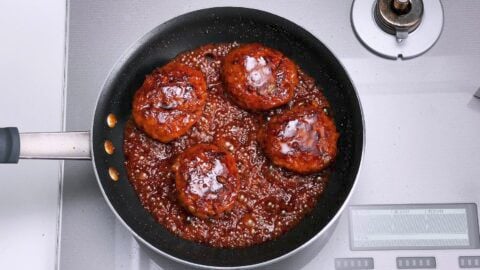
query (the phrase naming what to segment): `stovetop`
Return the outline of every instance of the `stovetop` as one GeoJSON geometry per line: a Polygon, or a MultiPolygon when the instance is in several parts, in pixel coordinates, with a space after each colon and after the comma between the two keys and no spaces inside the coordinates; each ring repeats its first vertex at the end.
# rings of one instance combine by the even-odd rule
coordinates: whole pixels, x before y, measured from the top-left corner
{"type": "MultiPolygon", "coordinates": [[[[444,0],[444,28],[439,40],[425,55],[409,60],[389,60],[381,58],[367,50],[355,36],[350,19],[351,1],[305,1],[297,2],[282,0],[273,2],[248,0],[240,1],[125,1],[80,1],[70,0],[68,6],[68,47],[66,105],[66,130],[89,130],[96,98],[110,69],[123,52],[137,39],[154,27],[175,16],[198,9],[216,6],[239,6],[261,9],[284,17],[300,25],[318,37],[341,61],[350,75],[358,91],[364,110],[366,126],[366,150],[357,188],[350,204],[471,203],[480,204],[480,143],[480,101],[472,96],[480,85],[480,35],[476,34],[480,26],[478,17],[480,2],[444,0]]],[[[117,221],[104,200],[97,185],[90,162],[65,161],[61,215],[59,265],[61,269],[187,269],[186,267],[152,254],[137,243],[126,229],[117,221]]],[[[396,269],[396,257],[423,256],[435,256],[437,269],[458,269],[458,256],[480,256],[479,249],[446,250],[351,251],[349,244],[349,221],[347,211],[341,218],[332,238],[322,250],[313,245],[302,254],[271,268],[280,269],[335,269],[335,258],[366,257],[375,259],[375,269],[396,269]]]]}

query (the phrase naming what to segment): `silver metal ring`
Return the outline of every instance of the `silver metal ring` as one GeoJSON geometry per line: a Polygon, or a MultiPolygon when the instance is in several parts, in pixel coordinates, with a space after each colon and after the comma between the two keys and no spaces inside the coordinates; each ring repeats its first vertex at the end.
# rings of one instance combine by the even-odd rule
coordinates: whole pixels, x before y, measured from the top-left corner
{"type": "Polygon", "coordinates": [[[352,6],[351,17],[353,29],[361,42],[370,50],[383,57],[391,59],[409,59],[420,55],[426,52],[433,46],[440,36],[443,26],[443,9],[440,0],[433,0],[423,1],[423,6],[424,10],[422,20],[416,29],[407,36],[409,37],[401,41],[397,40],[397,37],[384,31],[376,22],[374,13],[377,2],[376,0],[355,0],[352,6]]]}

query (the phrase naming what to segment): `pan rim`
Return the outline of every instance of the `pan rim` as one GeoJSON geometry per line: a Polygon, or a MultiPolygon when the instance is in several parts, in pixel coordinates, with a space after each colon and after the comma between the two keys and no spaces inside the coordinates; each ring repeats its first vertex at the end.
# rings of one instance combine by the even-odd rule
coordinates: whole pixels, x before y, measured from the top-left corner
{"type": "Polygon", "coordinates": [[[116,217],[125,228],[139,241],[144,245],[156,253],[161,255],[175,262],[201,269],[250,269],[264,266],[281,261],[295,254],[304,249],[315,241],[327,231],[336,225],[339,218],[349,204],[353,193],[358,184],[359,176],[362,170],[366,145],[366,134],[364,114],[362,104],[358,92],[345,67],[339,60],[329,47],[322,42],[314,35],[298,24],[278,15],[263,10],[238,6],[218,6],[201,9],[198,9],[177,15],[161,23],[148,31],[133,42],[120,56],[115,62],[109,71],[102,85],[96,100],[93,118],[91,124],[90,140],[91,144],[92,162],[94,168],[94,172],[101,192],[107,204],[116,217]],[[345,74],[351,84],[354,96],[358,104],[361,122],[362,134],[361,150],[359,159],[358,168],[355,173],[354,181],[346,197],[341,206],[327,224],[311,238],[297,247],[280,256],[261,262],[252,264],[232,266],[220,266],[201,264],[182,259],[174,256],[156,247],[139,235],[130,226],[119,214],[108,197],[102,184],[101,179],[96,166],[97,162],[93,144],[94,140],[95,120],[99,103],[101,98],[112,75],[122,67],[124,63],[141,45],[143,40],[147,40],[157,32],[156,30],[178,17],[198,12],[225,10],[226,9],[241,10],[248,11],[275,17],[301,29],[322,44],[335,59],[345,74]]]}

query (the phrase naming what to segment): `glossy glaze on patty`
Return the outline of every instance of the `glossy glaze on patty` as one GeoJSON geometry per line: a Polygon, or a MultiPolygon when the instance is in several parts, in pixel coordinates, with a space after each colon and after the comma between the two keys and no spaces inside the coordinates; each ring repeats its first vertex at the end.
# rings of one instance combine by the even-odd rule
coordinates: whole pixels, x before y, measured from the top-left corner
{"type": "Polygon", "coordinates": [[[257,43],[245,44],[233,49],[225,58],[223,62],[222,73],[226,89],[236,103],[245,109],[256,110],[268,110],[288,103],[292,98],[294,94],[294,90],[298,83],[298,77],[297,68],[293,61],[275,49],[269,48],[257,43]]]}
{"type": "Polygon", "coordinates": [[[205,219],[211,217],[218,218],[233,207],[239,191],[240,183],[235,158],[227,151],[221,149],[215,145],[211,144],[198,144],[189,148],[177,156],[176,160],[172,167],[176,179],[175,183],[177,195],[180,204],[192,214],[198,217],[205,219]]]}
{"type": "Polygon", "coordinates": [[[339,136],[334,122],[322,108],[313,103],[307,105],[297,106],[272,117],[261,131],[261,141],[265,152],[275,165],[282,167],[297,173],[305,174],[309,174],[321,171],[333,161],[337,153],[337,141],[339,136]]]}
{"type": "Polygon", "coordinates": [[[155,69],[152,73],[147,75],[142,87],[136,91],[133,101],[132,115],[135,122],[143,131],[153,138],[163,142],[168,142],[186,133],[198,119],[202,113],[206,100],[207,95],[206,90],[206,80],[203,73],[196,69],[180,63],[170,63],[162,67],[155,69]]]}

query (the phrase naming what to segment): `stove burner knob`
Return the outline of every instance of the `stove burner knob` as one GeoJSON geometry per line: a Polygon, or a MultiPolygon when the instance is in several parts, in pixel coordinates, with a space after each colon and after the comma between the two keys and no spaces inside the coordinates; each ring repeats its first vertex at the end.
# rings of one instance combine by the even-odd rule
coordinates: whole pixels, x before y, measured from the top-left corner
{"type": "Polygon", "coordinates": [[[377,23],[383,31],[396,36],[398,42],[400,42],[407,38],[409,33],[413,32],[420,24],[423,16],[423,0],[377,0],[374,14],[377,23]]]}
{"type": "Polygon", "coordinates": [[[397,14],[402,15],[406,14],[410,11],[411,7],[411,3],[410,0],[394,0],[393,3],[393,8],[396,13],[397,11],[397,14]]]}

